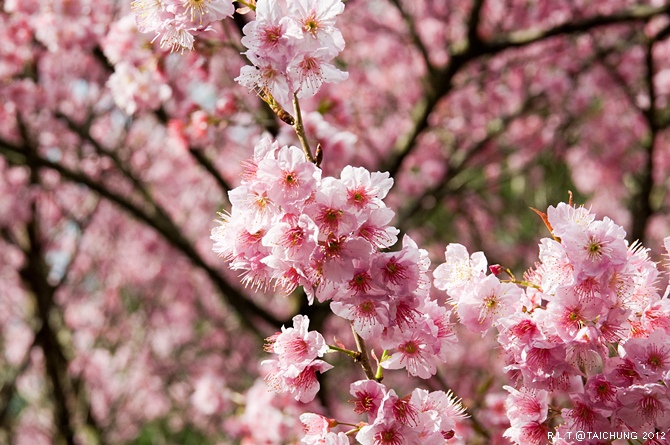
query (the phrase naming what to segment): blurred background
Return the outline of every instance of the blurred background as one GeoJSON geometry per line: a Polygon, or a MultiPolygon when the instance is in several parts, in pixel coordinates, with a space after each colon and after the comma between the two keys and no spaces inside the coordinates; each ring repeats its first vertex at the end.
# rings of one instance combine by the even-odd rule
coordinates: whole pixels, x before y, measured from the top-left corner
{"type": "MultiPolygon", "coordinates": [[[[137,29],[129,0],[0,0],[0,444],[290,444],[301,440],[300,412],[311,411],[360,421],[346,405],[349,384],[361,369],[343,360],[323,378],[320,397],[309,407],[267,391],[259,368],[263,339],[288,324],[295,313],[305,313],[326,338],[350,341],[346,321],[334,318],[326,306],[309,306],[301,291],[289,297],[248,290],[213,252],[209,235],[219,212],[230,208],[226,192],[240,183],[240,162],[251,157],[255,143],[266,133],[286,144],[296,144],[292,129],[274,117],[258,97],[234,81],[245,62],[240,30],[254,15],[236,15],[197,35],[193,52],[168,52],[137,29]]],[[[435,265],[442,260],[446,243],[458,242],[521,274],[537,260],[537,243],[549,233],[531,207],[543,210],[569,198],[626,227],[629,241],[641,240],[660,261],[661,240],[670,233],[670,6],[666,0],[349,0],[337,23],[347,43],[336,65],[350,74],[345,83],[324,86],[317,96],[302,103],[308,138],[324,147],[323,174],[337,176],[346,164],[390,173],[396,182],[385,203],[397,212],[393,224],[428,250],[435,265]]],[[[466,443],[505,443],[500,436],[506,427],[501,386],[507,383],[492,339],[463,334],[452,362],[429,381],[413,382],[430,389],[453,389],[479,422],[461,426],[466,443]]]]}

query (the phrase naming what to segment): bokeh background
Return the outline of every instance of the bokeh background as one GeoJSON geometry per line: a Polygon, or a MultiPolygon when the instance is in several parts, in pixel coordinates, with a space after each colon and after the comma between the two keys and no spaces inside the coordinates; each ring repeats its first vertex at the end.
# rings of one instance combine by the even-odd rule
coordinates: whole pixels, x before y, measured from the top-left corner
{"type": "MultiPolygon", "coordinates": [[[[309,408],[268,391],[261,378],[262,342],[298,313],[309,314],[313,328],[348,342],[347,323],[332,316],[327,306],[309,306],[300,290],[289,297],[242,288],[239,279],[213,251],[209,235],[219,211],[230,209],[226,192],[240,183],[240,162],[250,157],[255,143],[266,133],[287,144],[296,142],[291,128],[276,119],[256,95],[234,81],[245,62],[240,30],[253,15],[236,15],[197,35],[194,52],[168,52],[137,29],[129,1],[101,0],[0,0],[0,444],[296,444],[302,435],[298,415],[305,411],[353,417],[346,404],[349,383],[361,369],[342,360],[323,378],[321,395],[309,408]]],[[[302,105],[309,138],[324,148],[323,174],[337,176],[345,164],[390,172],[396,183],[385,203],[397,212],[393,224],[429,251],[435,265],[443,257],[446,243],[458,242],[521,275],[537,259],[537,243],[548,231],[530,206],[541,210],[570,198],[625,226],[629,241],[641,240],[660,262],[661,240],[670,233],[670,5],[665,0],[349,0],[337,23],[347,43],[336,64],[350,74],[346,82],[325,87],[302,105]]],[[[428,389],[453,389],[477,420],[462,431],[468,443],[501,443],[505,427],[502,363],[491,339],[461,333],[451,362],[429,381],[412,382],[428,389]]],[[[388,384],[408,385],[403,371],[388,384]]]]}

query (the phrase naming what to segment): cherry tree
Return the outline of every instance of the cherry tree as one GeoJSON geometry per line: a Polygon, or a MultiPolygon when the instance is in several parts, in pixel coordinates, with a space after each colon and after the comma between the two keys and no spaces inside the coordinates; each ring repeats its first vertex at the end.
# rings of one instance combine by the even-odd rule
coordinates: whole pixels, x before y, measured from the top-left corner
{"type": "Polygon", "coordinates": [[[414,443],[545,443],[549,432],[640,430],[667,431],[667,306],[654,264],[668,231],[668,6],[663,2],[495,1],[491,0],[257,1],[21,1],[1,1],[0,114],[0,242],[1,318],[0,440],[9,443],[300,443],[414,443]],[[569,190],[590,209],[563,204],[569,190]],[[283,394],[273,394],[257,376],[265,378],[283,394]],[[528,206],[540,209],[551,232],[528,206]],[[261,339],[268,337],[269,356],[261,352],[261,339]]]}

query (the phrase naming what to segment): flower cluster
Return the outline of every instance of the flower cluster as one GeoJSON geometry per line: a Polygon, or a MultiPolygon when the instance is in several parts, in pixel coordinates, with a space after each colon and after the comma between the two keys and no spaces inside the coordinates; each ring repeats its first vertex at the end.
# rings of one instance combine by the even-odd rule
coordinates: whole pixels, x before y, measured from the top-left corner
{"type": "Polygon", "coordinates": [[[231,0],[134,0],[131,5],[135,13],[138,27],[141,32],[156,32],[154,40],[160,38],[160,45],[171,49],[171,51],[178,50],[193,49],[194,33],[199,31],[210,30],[211,23],[233,15],[235,9],[231,0]]]}
{"type": "MultiPolygon", "coordinates": [[[[658,278],[657,266],[648,258],[648,250],[635,243],[628,246],[624,230],[607,218],[598,221],[588,209],[563,203],[549,208],[545,217],[554,238],[541,240],[539,262],[522,280],[499,280],[495,275],[486,275],[486,259],[480,251],[470,256],[463,246],[450,244],[446,251],[447,262],[435,269],[435,287],[446,290],[462,321],[471,330],[484,333],[493,325],[499,330],[498,340],[507,354],[508,364],[506,372],[517,381],[517,388],[508,387],[507,414],[512,424],[505,434],[516,443],[529,444],[547,443],[551,417],[563,417],[557,432],[596,431],[666,431],[670,426],[670,406],[668,384],[670,377],[670,300],[661,297],[655,285],[658,278]]],[[[503,269],[494,265],[493,272],[499,272],[503,269]]]]}
{"type": "Polygon", "coordinates": [[[140,69],[131,63],[121,62],[114,67],[114,72],[109,78],[107,85],[117,106],[129,115],[148,110],[154,110],[159,108],[161,104],[172,96],[172,90],[166,83],[164,77],[156,67],[148,63],[140,69]]]}
{"type": "Polygon", "coordinates": [[[243,85],[270,95],[285,108],[290,108],[294,93],[300,98],[309,97],[315,94],[324,82],[340,82],[348,78],[348,74],[336,68],[331,62],[344,48],[344,41],[340,32],[335,26],[336,17],[344,11],[344,3],[340,0],[258,0],[256,7],[256,20],[249,23],[242,29],[245,35],[242,39],[242,43],[248,50],[244,53],[254,66],[243,66],[237,80],[243,85]]]}
{"type": "MultiPolygon", "coordinates": [[[[388,389],[380,383],[368,379],[351,383],[350,389],[353,399],[355,413],[367,414],[368,422],[359,425],[356,440],[363,445],[405,444],[409,445],[430,444],[444,444],[445,440],[456,438],[455,430],[457,423],[466,417],[464,410],[459,401],[452,394],[441,391],[430,392],[417,388],[410,395],[400,398],[393,389],[388,389]]],[[[336,434],[329,429],[338,423],[314,414],[305,414],[301,416],[307,434],[302,441],[310,445],[324,443],[340,444],[341,433],[336,434]]]]}
{"type": "Polygon", "coordinates": [[[307,402],[313,400],[320,387],[316,377],[316,371],[322,373],[332,368],[332,365],[316,358],[324,355],[328,348],[322,335],[316,331],[308,331],[309,323],[308,316],[296,315],[293,319],[294,325],[291,329],[282,327],[282,331],[267,339],[266,351],[278,354],[278,360],[266,360],[262,364],[271,366],[271,370],[266,379],[270,386],[278,392],[287,392],[293,394],[296,400],[307,402]]]}
{"type": "Polygon", "coordinates": [[[229,192],[232,210],[212,232],[214,250],[228,260],[232,269],[245,271],[244,283],[265,288],[271,281],[289,293],[302,284],[311,303],[315,298],[322,302],[331,301],[331,309],[337,315],[350,321],[356,332],[364,339],[379,338],[384,349],[397,351],[384,357],[381,366],[391,369],[406,368],[411,375],[427,378],[436,373],[436,363],[445,361],[448,347],[456,340],[449,321],[450,312],[429,298],[430,281],[427,274],[430,263],[427,252],[419,248],[409,236],[404,236],[402,250],[395,252],[380,252],[396,243],[398,230],[388,225],[394,214],[382,201],[393,184],[387,173],[370,172],[363,168],[344,167],[339,179],[321,176],[321,169],[305,160],[302,151],[295,147],[281,146],[267,138],[256,145],[254,157],[246,163],[242,184],[229,192]]]}
{"type": "Polygon", "coordinates": [[[114,71],[109,77],[106,84],[117,106],[128,115],[136,115],[151,110],[157,110],[167,101],[173,97],[174,91],[169,85],[168,79],[157,58],[153,56],[149,48],[147,36],[139,33],[136,26],[134,14],[129,14],[112,24],[106,36],[101,42],[101,48],[106,58],[114,67],[114,71]]]}

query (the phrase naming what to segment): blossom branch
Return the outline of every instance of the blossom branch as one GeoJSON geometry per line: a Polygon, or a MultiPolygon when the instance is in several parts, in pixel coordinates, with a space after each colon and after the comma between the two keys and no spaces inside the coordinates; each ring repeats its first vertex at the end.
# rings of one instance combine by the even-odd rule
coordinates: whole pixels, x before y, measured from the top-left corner
{"type": "Polygon", "coordinates": [[[71,257],[68,263],[65,267],[61,277],[53,286],[57,289],[64,285],[68,276],[69,272],[72,268],[81,249],[82,241],[87,228],[91,222],[99,207],[100,199],[96,198],[87,215],[82,218],[78,218],[66,211],[63,212],[69,215],[69,220],[78,227],[78,232],[76,242],[71,253],[71,257]]]}
{"type": "Polygon", "coordinates": [[[303,122],[298,98],[297,93],[293,93],[293,104],[294,108],[295,120],[293,127],[300,142],[301,146],[306,158],[310,162],[315,163],[315,159],[312,153],[308,143],[305,131],[303,122]]]}
{"type": "Polygon", "coordinates": [[[360,354],[358,361],[363,369],[367,379],[371,380],[381,381],[381,378],[378,380],[376,374],[372,369],[369,359],[367,350],[363,339],[356,331],[352,323],[351,328],[353,333],[357,348],[360,354]]]}
{"type": "MultiPolygon", "coordinates": [[[[594,60],[601,64],[605,68],[607,73],[620,88],[628,100],[631,107],[644,113],[637,101],[637,92],[633,89],[632,85],[628,84],[626,80],[619,71],[618,64],[610,61],[606,57],[612,53],[612,48],[604,48],[598,45],[596,54],[594,60]]],[[[633,34],[626,37],[627,42],[640,37],[633,34]]]]}
{"type": "Polygon", "coordinates": [[[239,3],[245,7],[248,8],[253,11],[256,11],[256,8],[255,1],[249,1],[239,0],[235,0],[239,3]]]}
{"type": "Polygon", "coordinates": [[[389,352],[388,350],[384,349],[382,355],[382,356],[378,361],[377,369],[375,375],[375,380],[379,382],[383,381],[383,368],[381,365],[382,362],[389,357],[390,357],[389,352]]]}
{"type": "Polygon", "coordinates": [[[294,117],[283,108],[266,88],[259,88],[258,93],[259,97],[267,104],[272,112],[284,122],[289,125],[293,126],[295,125],[295,121],[294,117]]]}
{"type": "Polygon", "coordinates": [[[345,354],[352,358],[356,362],[360,363],[368,379],[380,382],[383,380],[383,369],[380,362],[389,357],[387,349],[385,350],[380,360],[376,371],[371,378],[368,371],[372,372],[372,367],[367,359],[367,365],[363,363],[365,361],[364,357],[367,357],[366,347],[363,339],[356,332],[352,327],[356,341],[358,351],[353,351],[333,345],[328,345],[330,349],[335,352],[340,352],[345,354]]]}
{"type": "Polygon", "coordinates": [[[484,0],[474,0],[472,8],[470,14],[468,18],[467,27],[467,42],[468,46],[474,46],[479,45],[481,41],[478,30],[481,19],[481,12],[484,5],[484,0]]]}

